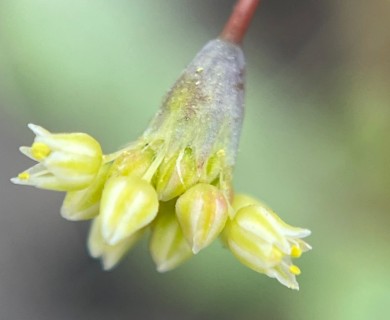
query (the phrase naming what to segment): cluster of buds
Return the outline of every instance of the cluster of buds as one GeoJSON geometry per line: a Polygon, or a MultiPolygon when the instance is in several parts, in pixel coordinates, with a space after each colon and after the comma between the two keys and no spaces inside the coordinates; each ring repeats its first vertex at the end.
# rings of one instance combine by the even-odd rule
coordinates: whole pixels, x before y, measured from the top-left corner
{"type": "Polygon", "coordinates": [[[68,220],[92,220],[88,243],[90,255],[101,259],[104,269],[112,269],[141,237],[145,232],[150,231],[150,252],[159,272],[164,272],[173,269],[208,246],[219,236],[240,262],[256,271],[277,279],[286,286],[297,289],[298,285],[295,278],[301,271],[292,262],[292,258],[298,258],[302,252],[309,250],[310,246],[300,239],[310,234],[309,230],[292,227],[283,222],[279,217],[259,201],[246,196],[234,194],[232,186],[232,172],[235,162],[243,117],[244,87],[244,58],[240,46],[225,39],[217,39],[208,43],[188,66],[166,97],[159,111],[145,132],[138,140],[115,153],[104,155],[98,142],[87,134],[78,133],[62,134],[52,133],[36,125],[28,125],[37,137],[31,147],[22,147],[21,152],[39,163],[11,180],[16,184],[31,185],[40,188],[67,192],[60,213],[68,220]]]}

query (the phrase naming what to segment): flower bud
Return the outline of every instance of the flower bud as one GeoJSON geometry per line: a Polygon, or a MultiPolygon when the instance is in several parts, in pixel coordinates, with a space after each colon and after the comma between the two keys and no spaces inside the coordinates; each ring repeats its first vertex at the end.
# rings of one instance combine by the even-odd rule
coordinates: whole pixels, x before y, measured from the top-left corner
{"type": "Polygon", "coordinates": [[[220,174],[223,170],[224,169],[225,151],[221,149],[215,153],[208,158],[203,169],[202,175],[200,179],[201,182],[207,183],[211,183],[216,179],[217,179],[220,174]]]}
{"type": "MultiPolygon", "coordinates": [[[[284,222],[271,210],[263,205],[257,204],[244,206],[238,210],[233,220],[227,223],[224,233],[224,238],[230,249],[239,261],[250,268],[258,272],[266,274],[270,277],[275,278],[280,282],[290,288],[298,289],[298,284],[295,278],[300,272],[298,267],[292,264],[291,258],[297,258],[304,252],[312,248],[308,244],[300,239],[310,235],[310,230],[293,227],[284,222]]],[[[250,199],[248,196],[246,200],[250,199]]]]}
{"type": "Polygon", "coordinates": [[[133,176],[128,177],[112,177],[107,181],[103,191],[101,202],[101,208],[100,212],[102,219],[102,233],[105,240],[108,244],[113,245],[128,237],[148,224],[155,218],[158,208],[158,200],[156,192],[150,184],[143,179],[133,176]]]}
{"type": "Polygon", "coordinates": [[[89,135],[82,133],[58,134],[52,134],[43,128],[29,123],[29,128],[37,135],[31,147],[21,147],[20,151],[27,156],[32,159],[39,162],[38,164],[21,173],[18,177],[11,179],[12,182],[17,184],[30,185],[40,188],[61,191],[68,191],[84,189],[93,181],[100,168],[102,161],[102,151],[98,142],[89,135]]]}
{"type": "Polygon", "coordinates": [[[169,202],[162,202],[160,205],[159,212],[152,226],[152,234],[149,247],[153,259],[159,272],[165,272],[173,269],[188,259],[192,256],[191,248],[185,239],[175,214],[175,204],[174,200],[169,202]]]}
{"type": "Polygon", "coordinates": [[[137,148],[124,151],[114,162],[111,170],[109,174],[110,177],[121,176],[128,176],[132,175],[142,177],[145,173],[154,160],[155,154],[154,150],[148,146],[135,147],[137,148]]]}
{"type": "Polygon", "coordinates": [[[137,242],[144,232],[144,230],[140,230],[128,237],[122,240],[114,245],[110,245],[106,243],[102,235],[101,230],[101,218],[99,217],[94,219],[91,226],[87,243],[88,249],[91,256],[95,258],[100,258],[102,262],[104,270],[108,270],[112,269],[133,246],[137,242]]]}
{"type": "Polygon", "coordinates": [[[176,205],[176,212],[179,223],[183,231],[185,238],[192,248],[193,253],[197,253],[202,249],[207,246],[219,235],[225,224],[228,214],[228,204],[225,195],[217,187],[207,184],[197,184],[188,190],[178,198],[176,205]]]}
{"type": "Polygon", "coordinates": [[[182,194],[186,190],[196,183],[198,179],[196,164],[192,150],[190,148],[186,148],[177,155],[165,160],[160,166],[155,179],[156,190],[159,195],[159,199],[163,201],[168,201],[182,194]]]}
{"type": "Polygon", "coordinates": [[[99,214],[100,202],[101,197],[103,189],[107,176],[110,166],[111,165],[107,164],[102,166],[98,174],[92,183],[85,189],[77,191],[73,191],[67,192],[61,208],[61,214],[65,219],[73,221],[93,219],[95,217],[99,214]]]}

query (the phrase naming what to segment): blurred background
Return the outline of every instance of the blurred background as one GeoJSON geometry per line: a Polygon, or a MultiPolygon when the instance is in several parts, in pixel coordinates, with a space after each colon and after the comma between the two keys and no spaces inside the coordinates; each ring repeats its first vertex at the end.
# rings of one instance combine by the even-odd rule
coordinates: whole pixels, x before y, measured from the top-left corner
{"type": "Polygon", "coordinates": [[[235,189],[264,199],[286,222],[311,229],[313,233],[308,240],[315,249],[298,260],[302,272],[299,292],[289,290],[278,283],[243,266],[218,242],[179,268],[166,274],[158,274],[148,254],[146,238],[113,272],[103,272],[99,263],[88,257],[85,242],[89,223],[71,223],[60,218],[59,210],[64,194],[11,185],[8,179],[33,164],[18,152],[18,146],[31,144],[33,136],[26,126],[27,122],[37,123],[53,131],[80,131],[89,133],[100,141],[107,154],[139,136],[155,112],[165,94],[185,66],[208,40],[218,35],[235,1],[221,0],[198,1],[184,0],[145,1],[127,0],[0,0],[0,319],[7,319],[262,319],[390,319],[390,251],[390,167],[390,2],[386,0],[363,1],[311,0],[264,0],[244,44],[247,61],[247,89],[246,114],[235,176],[235,189]]]}

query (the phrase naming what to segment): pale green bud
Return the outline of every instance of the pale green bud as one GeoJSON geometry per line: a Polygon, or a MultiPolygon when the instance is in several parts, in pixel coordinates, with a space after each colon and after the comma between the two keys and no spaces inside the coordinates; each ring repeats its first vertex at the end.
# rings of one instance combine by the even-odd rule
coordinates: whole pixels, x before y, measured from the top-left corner
{"type": "Polygon", "coordinates": [[[203,169],[202,175],[200,180],[201,182],[210,183],[217,179],[223,169],[224,169],[225,165],[225,158],[226,152],[222,149],[212,155],[208,158],[203,169]]]}
{"type": "Polygon", "coordinates": [[[156,216],[158,209],[158,200],[156,192],[150,184],[144,180],[135,176],[127,177],[112,177],[107,181],[103,191],[101,202],[100,213],[102,220],[102,233],[105,240],[109,245],[114,245],[133,234],[150,223],[156,216]]]}
{"type": "MultiPolygon", "coordinates": [[[[283,221],[270,209],[262,205],[256,204],[252,205],[245,205],[238,210],[233,220],[229,221],[226,225],[224,233],[224,238],[231,251],[241,263],[258,272],[263,273],[277,280],[289,288],[298,289],[298,284],[295,277],[300,274],[299,268],[292,264],[291,258],[297,258],[304,252],[312,248],[308,244],[300,239],[310,235],[310,230],[290,226],[283,221]]],[[[238,200],[251,200],[248,196],[247,199],[242,198],[238,200]]]]}
{"type": "Polygon", "coordinates": [[[90,186],[85,189],[77,191],[73,191],[67,192],[61,208],[61,214],[65,219],[74,221],[91,219],[95,217],[99,214],[100,202],[101,197],[104,185],[106,181],[107,175],[111,164],[107,164],[102,166],[98,174],[90,185],[90,186]]]}
{"type": "Polygon", "coordinates": [[[190,148],[186,148],[177,155],[163,161],[160,166],[155,178],[155,184],[160,200],[167,201],[172,199],[182,194],[186,190],[196,183],[198,179],[197,168],[194,154],[190,148]]]}
{"type": "Polygon", "coordinates": [[[90,136],[83,133],[53,134],[41,127],[29,123],[29,128],[37,135],[31,147],[21,147],[20,150],[25,155],[39,163],[18,175],[18,177],[10,179],[13,183],[34,186],[40,188],[61,191],[70,191],[84,189],[93,181],[99,170],[102,163],[102,151],[98,142],[90,136]]]}
{"type": "Polygon", "coordinates": [[[146,146],[138,146],[133,149],[123,151],[115,160],[112,166],[112,168],[109,174],[110,177],[121,176],[128,176],[132,175],[142,177],[148,169],[152,163],[154,159],[155,155],[155,151],[149,146],[145,145],[146,146]]]}
{"type": "Polygon", "coordinates": [[[176,212],[178,220],[185,236],[192,249],[195,254],[208,245],[220,234],[225,224],[228,214],[228,203],[223,192],[214,186],[207,184],[197,184],[191,188],[178,198],[176,205],[176,212]]]}
{"type": "Polygon", "coordinates": [[[191,248],[185,239],[182,231],[175,214],[175,201],[168,202],[164,202],[160,203],[159,213],[152,225],[152,234],[149,247],[153,259],[159,272],[165,272],[173,269],[190,258],[192,254],[191,248]]]}
{"type": "Polygon", "coordinates": [[[100,258],[102,263],[105,270],[109,270],[113,268],[122,258],[134,245],[137,242],[144,232],[144,229],[140,230],[128,237],[122,240],[114,245],[110,245],[106,243],[102,235],[101,230],[101,218],[99,217],[94,219],[91,226],[87,243],[88,249],[91,256],[95,258],[100,258]]]}

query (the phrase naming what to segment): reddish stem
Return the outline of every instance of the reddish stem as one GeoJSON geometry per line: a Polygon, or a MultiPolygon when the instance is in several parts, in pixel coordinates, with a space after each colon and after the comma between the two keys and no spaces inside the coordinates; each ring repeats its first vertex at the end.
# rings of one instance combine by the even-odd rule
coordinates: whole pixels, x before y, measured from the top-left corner
{"type": "Polygon", "coordinates": [[[237,0],[237,2],[230,17],[223,30],[220,37],[225,40],[239,45],[242,41],[249,26],[260,0],[237,0]]]}

